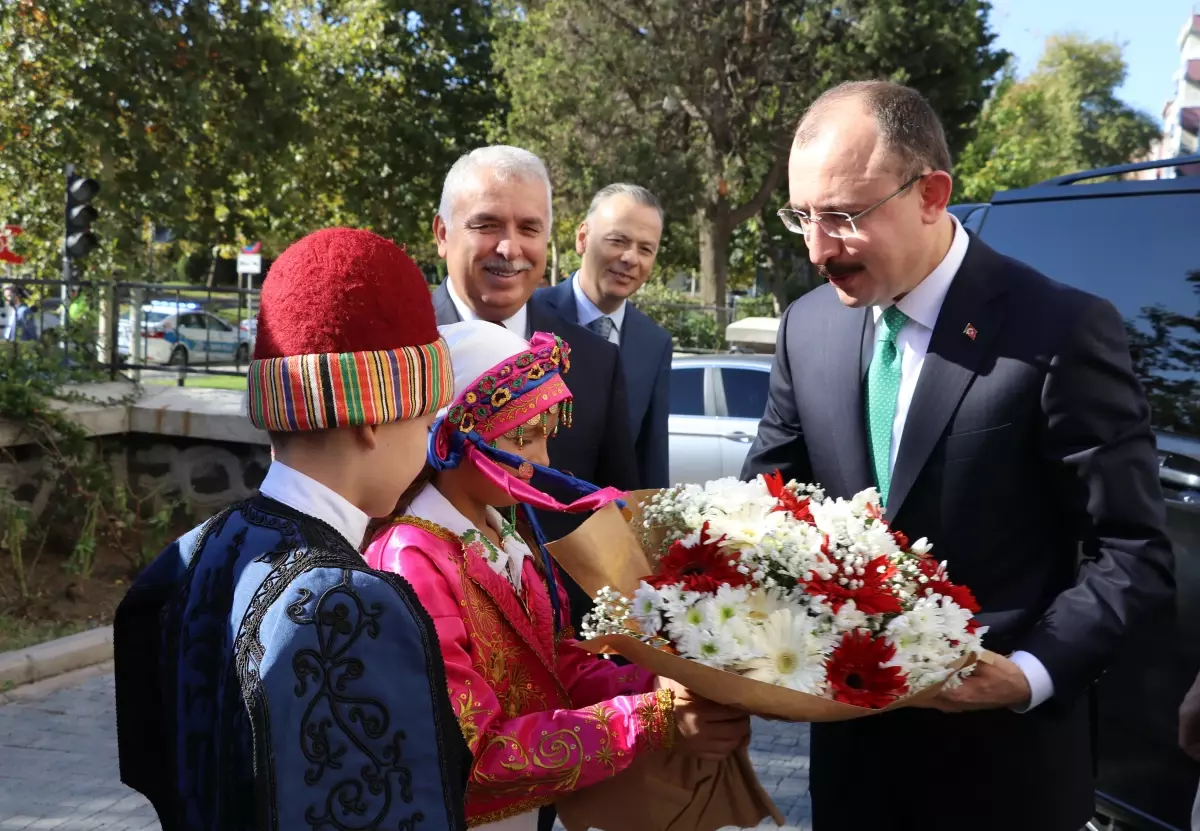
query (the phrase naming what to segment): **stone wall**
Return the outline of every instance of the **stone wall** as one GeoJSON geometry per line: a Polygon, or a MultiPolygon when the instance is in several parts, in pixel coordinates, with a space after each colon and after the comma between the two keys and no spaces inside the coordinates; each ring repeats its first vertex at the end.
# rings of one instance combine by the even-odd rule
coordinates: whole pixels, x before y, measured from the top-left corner
{"type": "Polygon", "coordinates": [[[183,502],[194,515],[209,515],[235,501],[248,497],[254,493],[263,479],[270,462],[270,451],[266,445],[132,434],[123,439],[126,471],[129,482],[137,493],[155,495],[155,501],[173,499],[183,502]]]}
{"type": "MultiPolygon", "coordinates": [[[[270,461],[270,449],[265,445],[133,433],[94,439],[109,458],[116,476],[130,484],[135,493],[149,497],[144,504],[158,506],[169,500],[181,502],[195,518],[206,516],[233,502],[253,494],[263,479],[270,461]]],[[[0,458],[0,487],[28,506],[32,520],[36,522],[55,495],[55,480],[35,447],[7,448],[0,458]]]]}

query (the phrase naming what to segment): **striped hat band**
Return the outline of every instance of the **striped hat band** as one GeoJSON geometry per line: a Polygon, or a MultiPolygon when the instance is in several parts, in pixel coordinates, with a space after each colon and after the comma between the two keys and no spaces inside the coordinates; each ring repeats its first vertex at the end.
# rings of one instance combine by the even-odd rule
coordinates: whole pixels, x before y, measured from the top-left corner
{"type": "Polygon", "coordinates": [[[381,424],[433,414],[454,399],[454,385],[449,348],[442,337],[432,344],[380,351],[302,355],[250,361],[248,372],[248,407],[250,420],[259,430],[286,432],[381,424]]]}

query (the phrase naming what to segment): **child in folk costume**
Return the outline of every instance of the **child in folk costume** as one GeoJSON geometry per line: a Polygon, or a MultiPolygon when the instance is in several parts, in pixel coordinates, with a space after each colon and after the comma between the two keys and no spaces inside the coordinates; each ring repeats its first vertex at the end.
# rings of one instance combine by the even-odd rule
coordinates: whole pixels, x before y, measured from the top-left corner
{"type": "Polygon", "coordinates": [[[251,831],[255,829],[462,829],[469,756],[449,700],[433,623],[405,581],[367,568],[359,553],[371,516],[386,516],[424,465],[428,427],[452,396],[452,374],[425,281],[414,263],[396,245],[364,230],[324,229],[300,240],[279,256],[263,286],[254,358],[249,367],[249,417],[271,436],[275,457],[257,496],[232,506],[174,542],[139,576],[115,613],[114,640],[120,778],[152,801],[164,831],[251,831]]]}
{"type": "Polygon", "coordinates": [[[635,667],[618,665],[575,648],[565,590],[546,551],[532,508],[589,512],[621,496],[619,492],[594,487],[547,468],[546,441],[571,423],[571,394],[561,376],[569,367],[569,345],[547,333],[536,333],[530,343],[496,325],[471,320],[439,328],[450,347],[455,373],[455,402],[432,429],[426,481],[402,497],[393,520],[368,546],[365,556],[370,566],[401,574],[412,585],[437,625],[452,703],[474,759],[465,802],[468,826],[509,831],[534,831],[538,825],[537,808],[620,773],[642,754],[670,747],[679,738],[679,747],[706,758],[725,758],[748,736],[749,720],[744,714],[691,696],[680,686],[635,667]],[[533,477],[585,495],[565,506],[533,485],[533,477]],[[511,507],[507,519],[495,507],[511,507]]]}

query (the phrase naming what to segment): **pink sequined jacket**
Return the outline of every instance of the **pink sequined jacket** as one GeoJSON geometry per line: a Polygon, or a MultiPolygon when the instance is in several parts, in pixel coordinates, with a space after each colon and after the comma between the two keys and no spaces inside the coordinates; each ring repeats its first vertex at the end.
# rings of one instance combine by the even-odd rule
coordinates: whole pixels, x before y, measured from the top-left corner
{"type": "MultiPolygon", "coordinates": [[[[461,537],[427,520],[405,516],[369,545],[365,556],[372,567],[400,574],[410,583],[434,621],[441,646],[451,701],[474,760],[466,798],[468,826],[477,826],[527,812],[621,772],[644,752],[670,747],[674,732],[673,699],[668,691],[653,692],[653,676],[639,668],[619,666],[572,647],[576,642],[569,630],[554,636],[548,586],[531,556],[524,559],[519,595],[507,578],[489,568],[481,556],[466,551],[461,537]]],[[[560,590],[561,604],[566,608],[566,593],[560,590]]]]}

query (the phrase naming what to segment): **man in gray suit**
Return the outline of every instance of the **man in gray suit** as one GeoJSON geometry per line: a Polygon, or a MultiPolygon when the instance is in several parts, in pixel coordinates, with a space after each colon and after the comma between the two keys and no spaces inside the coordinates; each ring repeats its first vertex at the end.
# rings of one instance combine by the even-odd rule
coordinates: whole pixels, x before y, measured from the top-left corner
{"type": "Polygon", "coordinates": [[[1173,573],[1147,401],[1133,373],[1122,320],[1109,302],[1060,284],[986,247],[945,210],[952,191],[949,155],[941,125],[927,102],[915,90],[882,81],[837,86],[814,102],[797,130],[789,167],[790,205],[779,212],[789,229],[804,235],[812,262],[829,282],[792,304],[782,317],[766,412],[742,473],[747,477],[779,468],[786,478],[819,482],[836,498],[878,486],[892,526],[914,538],[928,537],[956,580],[974,590],[995,662],[981,664],[962,686],[942,693],[931,709],[910,709],[857,721],[812,726],[811,790],[816,831],[959,831],[1078,831],[1090,817],[1094,801],[1088,691],[1131,626],[1173,594],[1173,573]]]}

